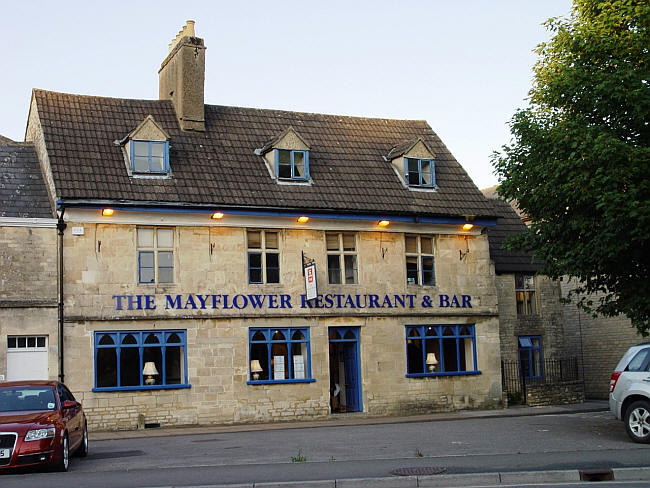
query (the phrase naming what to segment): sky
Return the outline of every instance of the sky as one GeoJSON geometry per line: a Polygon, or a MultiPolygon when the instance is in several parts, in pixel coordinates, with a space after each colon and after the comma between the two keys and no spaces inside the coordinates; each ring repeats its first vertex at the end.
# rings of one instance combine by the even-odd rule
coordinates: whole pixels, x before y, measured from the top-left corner
{"type": "Polygon", "coordinates": [[[426,120],[481,189],[498,183],[490,163],[490,155],[511,140],[507,123],[518,108],[523,108],[531,85],[536,45],[551,38],[543,24],[550,17],[568,16],[571,6],[570,0],[467,0],[461,1],[435,0],[311,1],[213,0],[51,1],[32,0],[19,2],[0,0],[3,21],[0,38],[3,49],[3,67],[0,79],[0,135],[23,141],[32,88],[79,94],[140,99],[158,98],[158,71],[172,39],[188,19],[194,20],[197,37],[203,38],[207,47],[205,103],[212,104],[370,117],[426,120]]]}

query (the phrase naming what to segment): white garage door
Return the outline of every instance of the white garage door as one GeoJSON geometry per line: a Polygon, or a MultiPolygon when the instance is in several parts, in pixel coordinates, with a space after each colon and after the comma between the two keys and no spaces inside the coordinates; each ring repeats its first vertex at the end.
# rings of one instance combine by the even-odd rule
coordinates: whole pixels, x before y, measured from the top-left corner
{"type": "Polygon", "coordinates": [[[7,381],[26,380],[48,380],[48,346],[47,336],[8,336],[7,341],[7,381]]]}

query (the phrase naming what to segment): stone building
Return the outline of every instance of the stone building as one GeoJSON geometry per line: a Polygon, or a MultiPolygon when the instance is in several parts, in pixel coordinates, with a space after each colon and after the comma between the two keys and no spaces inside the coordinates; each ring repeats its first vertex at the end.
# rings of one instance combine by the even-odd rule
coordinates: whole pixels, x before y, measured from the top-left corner
{"type": "Polygon", "coordinates": [[[38,156],[49,198],[65,227],[62,235],[64,366],[66,383],[85,406],[91,429],[127,429],[142,424],[196,424],[271,421],[321,417],[346,412],[386,415],[498,406],[502,401],[497,290],[486,230],[497,222],[495,211],[426,122],[352,117],[232,107],[203,104],[205,47],[189,22],[174,40],[160,70],[159,100],[129,100],[33,90],[26,136],[38,156]]]}
{"type": "Polygon", "coordinates": [[[0,381],[33,378],[41,379],[56,378],[58,374],[57,267],[57,240],[56,221],[52,216],[47,194],[35,149],[32,144],[15,142],[0,136],[0,336],[0,381]]]}

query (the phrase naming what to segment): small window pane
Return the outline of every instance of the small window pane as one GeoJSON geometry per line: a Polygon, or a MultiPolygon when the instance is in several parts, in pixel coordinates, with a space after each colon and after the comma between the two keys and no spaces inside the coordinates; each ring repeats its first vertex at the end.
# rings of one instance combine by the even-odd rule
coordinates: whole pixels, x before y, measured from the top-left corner
{"type": "Polygon", "coordinates": [[[138,247],[153,247],[153,229],[149,228],[137,228],[137,237],[138,247]]]}
{"type": "Polygon", "coordinates": [[[132,334],[128,334],[122,338],[122,344],[137,344],[137,342],[135,338],[132,334]]]}
{"type": "Polygon", "coordinates": [[[134,168],[133,168],[135,172],[148,172],[149,170],[149,159],[146,157],[135,156],[134,159],[134,168]]]}
{"type": "Polygon", "coordinates": [[[37,347],[45,347],[45,337],[38,337],[37,340],[37,347]]]}
{"type": "Polygon", "coordinates": [[[256,331],[253,336],[252,339],[254,341],[265,341],[266,339],[262,331],[256,331]]]}
{"type": "Polygon", "coordinates": [[[294,165],[303,165],[304,163],[304,153],[296,151],[295,153],[294,151],[294,165]]]}
{"type": "Polygon", "coordinates": [[[515,277],[515,288],[518,289],[523,289],[524,287],[524,276],[519,274],[516,274],[515,277]]]}
{"type": "Polygon", "coordinates": [[[164,154],[164,144],[162,143],[156,143],[152,142],[151,145],[151,151],[152,157],[155,157],[162,158],[164,154]]]}
{"type": "Polygon", "coordinates": [[[426,160],[422,160],[421,164],[422,178],[422,184],[425,185],[431,185],[432,181],[431,176],[431,165],[430,161],[426,160]]]}
{"type": "Polygon", "coordinates": [[[18,337],[17,340],[18,348],[26,348],[26,338],[24,337],[18,337]]]}
{"type": "Polygon", "coordinates": [[[406,236],[405,240],[406,250],[407,253],[417,253],[417,237],[415,236],[406,236]]]}
{"type": "Polygon", "coordinates": [[[339,250],[339,238],[338,234],[326,234],[326,240],[327,250],[330,251],[339,250]]]}
{"type": "Polygon", "coordinates": [[[265,245],[266,249],[278,249],[278,233],[276,232],[265,232],[265,236],[266,240],[265,245]]]}
{"type": "Polygon", "coordinates": [[[9,337],[8,340],[8,348],[16,348],[16,338],[14,337],[9,337]]]}
{"type": "Polygon", "coordinates": [[[167,339],[167,343],[180,343],[181,341],[179,337],[176,333],[172,333],[167,339]]]}
{"type": "Polygon", "coordinates": [[[330,284],[341,284],[340,255],[327,255],[328,265],[328,279],[330,284]]]}
{"type": "Polygon", "coordinates": [[[140,266],[143,267],[149,268],[153,268],[154,264],[154,253],[149,251],[145,252],[141,252],[139,253],[140,257],[140,266]]]}
{"type": "Polygon", "coordinates": [[[173,283],[173,269],[169,268],[160,268],[159,271],[158,279],[159,283],[173,283]]]}
{"type": "Polygon", "coordinates": [[[266,263],[267,283],[279,283],[279,255],[275,253],[266,253],[266,263]]]}
{"type": "Polygon", "coordinates": [[[433,243],[432,245],[433,238],[421,237],[421,252],[424,254],[433,254],[433,243]]]}
{"type": "Polygon", "coordinates": [[[28,337],[27,340],[27,347],[33,348],[36,347],[36,338],[34,337],[28,337]]]}
{"type": "Polygon", "coordinates": [[[135,155],[138,156],[143,156],[147,158],[149,154],[149,143],[147,142],[143,142],[133,141],[133,150],[135,155]]]}
{"type": "Polygon", "coordinates": [[[161,157],[152,157],[151,160],[151,171],[161,172],[164,171],[164,159],[161,157]]]}
{"type": "Polygon", "coordinates": [[[434,273],[433,266],[434,266],[432,257],[423,257],[422,260],[423,284],[425,285],[432,286],[434,283],[434,273]]]}
{"type": "Polygon", "coordinates": [[[280,163],[278,167],[278,177],[281,178],[290,178],[292,177],[291,172],[291,165],[289,164],[284,164],[280,163]]]}
{"type": "Polygon", "coordinates": [[[139,282],[142,283],[154,283],[154,272],[153,268],[142,268],[140,269],[139,278],[139,282]]]}
{"type": "Polygon", "coordinates": [[[305,338],[302,332],[300,331],[295,331],[292,336],[292,340],[305,340],[305,338]]]}
{"type": "Polygon", "coordinates": [[[273,341],[282,340],[286,340],[286,338],[283,332],[276,330],[273,335],[272,338],[273,341]]]}
{"type": "Polygon", "coordinates": [[[262,272],[261,268],[249,268],[249,282],[252,283],[262,283],[262,272]]]}
{"type": "Polygon", "coordinates": [[[145,344],[159,344],[160,342],[158,338],[155,334],[148,334],[146,338],[145,339],[145,344]]]}
{"type": "Polygon", "coordinates": [[[162,251],[158,253],[158,264],[159,268],[168,268],[173,267],[173,252],[166,251],[162,251]]]}
{"type": "Polygon", "coordinates": [[[354,234],[343,234],[343,245],[344,251],[354,251],[356,248],[355,242],[355,238],[354,234]]]}
{"type": "Polygon", "coordinates": [[[297,178],[305,178],[304,165],[300,164],[301,165],[296,164],[295,166],[294,164],[294,177],[297,178]]]}
{"type": "Polygon", "coordinates": [[[261,235],[260,231],[248,231],[247,233],[248,247],[250,248],[254,248],[258,249],[261,248],[261,235]]]}
{"type": "Polygon", "coordinates": [[[291,158],[290,151],[288,150],[278,150],[278,160],[279,164],[286,164],[290,165],[291,163],[291,158]]]}
{"type": "Polygon", "coordinates": [[[407,256],[406,259],[407,284],[419,284],[418,276],[417,261],[417,256],[407,256]]]}
{"type": "Polygon", "coordinates": [[[114,341],[111,336],[107,335],[103,335],[99,341],[98,344],[101,345],[113,345],[115,344],[114,341]]]}
{"type": "Polygon", "coordinates": [[[169,248],[173,247],[173,229],[157,229],[157,243],[158,247],[164,247],[169,248]]]}
{"type": "Polygon", "coordinates": [[[344,258],[345,266],[345,270],[346,284],[352,284],[357,283],[357,272],[356,255],[345,255],[344,258]]]}
{"type": "Polygon", "coordinates": [[[261,268],[262,264],[262,254],[260,253],[249,253],[249,267],[256,268],[261,268]]]}

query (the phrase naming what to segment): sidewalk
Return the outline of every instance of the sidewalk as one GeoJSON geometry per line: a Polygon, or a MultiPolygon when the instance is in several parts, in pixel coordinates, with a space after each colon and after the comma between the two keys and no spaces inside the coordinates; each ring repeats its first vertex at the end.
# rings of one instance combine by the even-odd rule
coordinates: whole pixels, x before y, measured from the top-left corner
{"type": "Polygon", "coordinates": [[[246,432],[270,430],[314,428],[318,427],[360,425],[371,425],[459,420],[463,419],[511,417],[608,411],[609,407],[607,400],[588,400],[583,403],[575,404],[534,407],[522,406],[514,406],[506,409],[486,410],[468,410],[420,415],[393,417],[384,417],[370,416],[363,413],[341,414],[332,415],[322,420],[282,422],[276,423],[220,425],[198,425],[166,427],[124,431],[109,431],[89,432],[90,441],[114,440],[135,438],[218,433],[246,432]]]}

